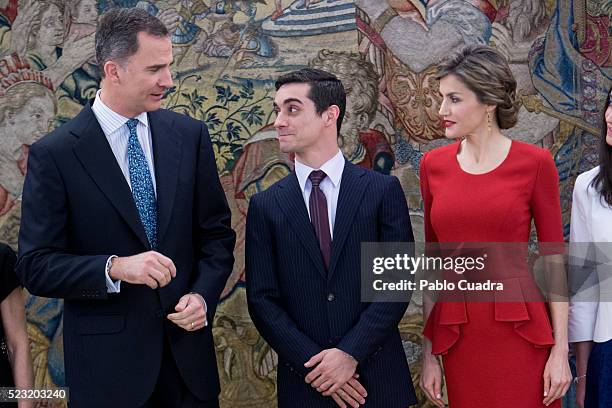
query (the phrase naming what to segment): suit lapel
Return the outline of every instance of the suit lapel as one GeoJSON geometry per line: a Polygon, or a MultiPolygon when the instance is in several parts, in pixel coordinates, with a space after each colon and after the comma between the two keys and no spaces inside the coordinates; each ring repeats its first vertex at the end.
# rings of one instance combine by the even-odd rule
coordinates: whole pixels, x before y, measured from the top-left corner
{"type": "MultiPolygon", "coordinates": [[[[148,114],[152,138],[158,209],[158,242],[161,243],[169,224],[174,202],[181,158],[181,141],[180,137],[172,128],[171,124],[164,120],[159,110],[148,114]]],[[[196,186],[196,188],[202,188],[202,186],[196,186]]]]}
{"type": "Polygon", "coordinates": [[[353,220],[361,202],[367,183],[366,178],[364,178],[365,170],[346,161],[342,176],[334,226],[330,264],[328,278],[331,279],[338,261],[339,256],[342,250],[350,231],[353,220]]]}
{"type": "Polygon", "coordinates": [[[290,223],[293,230],[316,266],[317,270],[325,280],[328,277],[324,267],[323,259],[315,233],[309,218],[307,210],[296,174],[293,172],[278,185],[276,197],[279,206],[285,214],[290,223]]]}
{"type": "Polygon", "coordinates": [[[149,244],[129,187],[106,138],[88,103],[75,119],[75,128],[71,131],[78,139],[74,146],[75,155],[96,184],[109,200],[144,245],[149,248],[149,244]]]}

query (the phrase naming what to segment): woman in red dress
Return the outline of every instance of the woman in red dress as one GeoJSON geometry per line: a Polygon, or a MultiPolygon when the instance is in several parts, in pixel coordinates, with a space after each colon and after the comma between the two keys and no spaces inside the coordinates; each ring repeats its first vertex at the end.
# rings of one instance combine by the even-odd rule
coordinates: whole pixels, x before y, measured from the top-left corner
{"type": "MultiPolygon", "coordinates": [[[[424,207],[425,237],[427,242],[452,243],[484,243],[509,242],[528,244],[532,218],[535,222],[539,242],[563,243],[563,239],[557,171],[549,151],[532,145],[508,139],[499,130],[512,127],[517,122],[516,83],[505,59],[492,48],[480,45],[466,47],[458,54],[442,62],[438,68],[442,101],[439,114],[444,123],[446,137],[458,142],[429,151],[421,160],[420,178],[424,207]]],[[[444,406],[441,396],[442,370],[438,356],[442,358],[450,408],[522,408],[561,407],[560,400],[569,387],[571,376],[568,363],[567,302],[546,302],[526,299],[504,303],[474,301],[425,303],[424,310],[426,321],[421,385],[430,400],[440,407],[444,406]]],[[[519,293],[526,293],[536,285],[531,275],[525,274],[517,278],[519,293]]]]}

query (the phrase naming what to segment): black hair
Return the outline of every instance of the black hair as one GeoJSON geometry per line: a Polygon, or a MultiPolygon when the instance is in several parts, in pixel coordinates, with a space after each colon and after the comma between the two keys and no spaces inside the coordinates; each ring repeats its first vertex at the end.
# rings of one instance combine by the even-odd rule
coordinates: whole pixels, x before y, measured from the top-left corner
{"type": "Polygon", "coordinates": [[[328,72],[322,70],[311,68],[304,68],[299,70],[291,72],[281,76],[275,83],[276,91],[283,85],[294,83],[305,83],[310,85],[310,89],[308,93],[307,97],[313,101],[315,106],[316,112],[320,115],[332,105],[338,106],[340,112],[336,122],[337,134],[340,135],[340,131],[346,108],[346,95],[344,87],[341,81],[334,75],[328,72]]]}
{"type": "Polygon", "coordinates": [[[602,199],[606,201],[612,207],[612,146],[609,145],[606,140],[607,132],[607,123],[605,117],[606,112],[611,104],[612,95],[611,97],[612,87],[610,87],[606,96],[606,100],[602,116],[601,123],[602,123],[600,140],[599,163],[599,171],[591,183],[591,186],[598,190],[602,199]]]}

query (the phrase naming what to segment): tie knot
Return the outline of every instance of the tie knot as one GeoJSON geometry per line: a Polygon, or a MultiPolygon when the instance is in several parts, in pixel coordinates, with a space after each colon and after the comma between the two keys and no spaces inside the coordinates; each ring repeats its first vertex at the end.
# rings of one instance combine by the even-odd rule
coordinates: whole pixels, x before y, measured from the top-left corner
{"type": "Polygon", "coordinates": [[[127,126],[130,132],[130,133],[134,133],[136,130],[138,122],[138,119],[134,118],[130,118],[126,123],[127,126]]]}
{"type": "Polygon", "coordinates": [[[321,170],[315,170],[310,173],[309,178],[311,181],[313,187],[318,187],[323,179],[327,176],[325,172],[321,170]]]}

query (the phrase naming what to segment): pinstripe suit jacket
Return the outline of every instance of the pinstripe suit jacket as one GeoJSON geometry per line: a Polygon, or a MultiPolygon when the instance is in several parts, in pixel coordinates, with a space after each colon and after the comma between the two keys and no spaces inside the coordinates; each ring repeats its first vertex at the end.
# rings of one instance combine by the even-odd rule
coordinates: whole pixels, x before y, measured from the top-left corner
{"type": "Polygon", "coordinates": [[[249,312],[260,333],[278,354],[278,407],[336,407],[331,397],[324,397],[304,381],[304,376],[310,371],[303,366],[307,360],[324,349],[337,347],[357,359],[360,380],[368,392],[365,407],[396,408],[405,407],[416,402],[409,371],[397,326],[407,307],[407,303],[365,303],[360,301],[360,242],[398,242],[414,241],[405,197],[398,179],[366,170],[347,162],[343,171],[335,222],[329,271],[325,270],[320,250],[295,173],[290,175],[251,199],[247,219],[246,251],[247,289],[249,312]]]}

